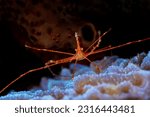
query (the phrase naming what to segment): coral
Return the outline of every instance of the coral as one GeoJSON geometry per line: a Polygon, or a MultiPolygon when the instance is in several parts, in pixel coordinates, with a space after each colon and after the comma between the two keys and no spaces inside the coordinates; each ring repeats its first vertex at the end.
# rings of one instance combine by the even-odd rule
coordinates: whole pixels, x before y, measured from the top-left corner
{"type": "Polygon", "coordinates": [[[74,64],[71,64],[69,68],[62,68],[61,74],[58,78],[54,79],[43,77],[41,81],[40,86],[34,88],[28,91],[24,91],[16,92],[13,91],[8,94],[5,96],[1,96],[0,98],[1,100],[8,99],[20,99],[27,100],[25,99],[38,100],[43,100],[50,99],[48,100],[59,99],[68,100],[73,99],[71,100],[84,99],[150,99],[150,70],[149,72],[150,64],[150,51],[148,54],[142,53],[130,59],[125,59],[114,56],[109,57],[105,57],[101,60],[93,61],[90,66],[92,67],[90,67],[83,65],[77,64],[76,67],[76,71],[75,76],[73,80],[71,78],[71,72],[74,67],[74,64]],[[96,73],[97,71],[98,70],[93,67],[98,67],[102,70],[101,71],[100,73],[96,73]],[[93,66],[96,64],[98,66],[93,66]]]}

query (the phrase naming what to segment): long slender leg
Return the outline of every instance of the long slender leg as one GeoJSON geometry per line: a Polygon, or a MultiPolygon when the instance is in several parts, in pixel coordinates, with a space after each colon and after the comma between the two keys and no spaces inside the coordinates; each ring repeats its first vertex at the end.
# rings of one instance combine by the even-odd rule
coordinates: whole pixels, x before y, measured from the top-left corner
{"type": "Polygon", "coordinates": [[[94,54],[107,51],[110,50],[111,50],[125,46],[137,43],[145,41],[150,40],[150,38],[145,38],[145,39],[134,41],[123,44],[116,46],[104,49],[101,50],[101,49],[95,51],[89,54],[88,55],[88,56],[94,54]]]}
{"type": "Polygon", "coordinates": [[[72,81],[74,78],[74,76],[76,69],[77,60],[75,60],[73,71],[72,77],[72,81]]]}
{"type": "Polygon", "coordinates": [[[41,67],[34,69],[30,70],[22,74],[14,80],[11,82],[0,91],[0,93],[1,93],[14,83],[26,75],[32,72],[38,71],[46,68],[46,66],[42,67],[41,67]]]}
{"type": "Polygon", "coordinates": [[[67,58],[54,61],[52,62],[53,63],[49,62],[46,64],[44,64],[46,65],[38,68],[32,69],[22,74],[14,80],[7,85],[1,90],[0,89],[0,93],[1,93],[14,83],[28,74],[34,72],[49,68],[49,67],[60,64],[69,62],[73,60],[75,60],[74,56],[70,57],[67,58]]]}
{"type": "Polygon", "coordinates": [[[92,44],[89,46],[89,48],[86,49],[85,52],[86,52],[91,49],[91,52],[93,52],[100,45],[100,43],[103,36],[105,36],[111,30],[111,28],[109,30],[105,32],[100,36],[100,34],[99,34],[99,38],[93,42],[92,44]],[[97,43],[97,44],[96,43],[97,43]],[[95,44],[96,44],[96,45],[95,44]],[[95,46],[94,46],[95,45],[95,46]],[[91,48],[92,48],[92,49],[91,48]]]}
{"type": "Polygon", "coordinates": [[[92,61],[86,57],[84,58],[91,63],[92,61]]]}
{"type": "MultiPolygon", "coordinates": [[[[111,45],[104,47],[99,50],[105,50],[112,47],[111,46],[111,45]]],[[[94,52],[92,51],[87,54],[90,55],[94,52]]]]}
{"type": "Polygon", "coordinates": [[[92,63],[92,61],[86,57],[84,58],[95,66],[95,69],[94,69],[96,73],[100,73],[102,71],[100,67],[99,66],[98,67],[96,63],[92,63]]]}
{"type": "Polygon", "coordinates": [[[52,76],[56,77],[57,75],[53,72],[51,68],[49,67],[48,69],[52,75],[52,76]]]}
{"type": "Polygon", "coordinates": [[[34,47],[28,46],[30,45],[25,45],[25,47],[35,50],[40,51],[50,52],[63,54],[68,55],[73,55],[75,54],[71,53],[59,51],[47,49],[42,49],[34,47]]]}
{"type": "Polygon", "coordinates": [[[54,73],[50,67],[48,69],[52,75],[52,76],[56,77],[60,76],[61,77],[67,77],[64,75],[58,75],[54,73]]]}
{"type": "Polygon", "coordinates": [[[7,85],[1,90],[0,89],[0,94],[9,87],[17,81],[25,76],[30,73],[42,70],[50,67],[55,65],[57,64],[50,64],[52,65],[48,65],[44,66],[34,69],[28,71],[22,74],[14,80],[7,85]]]}

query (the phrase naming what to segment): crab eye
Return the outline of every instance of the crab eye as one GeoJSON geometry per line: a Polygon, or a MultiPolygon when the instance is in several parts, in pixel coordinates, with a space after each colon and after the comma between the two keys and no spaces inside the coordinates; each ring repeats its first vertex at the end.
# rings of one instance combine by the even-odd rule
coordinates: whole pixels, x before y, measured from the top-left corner
{"type": "Polygon", "coordinates": [[[76,31],[75,33],[75,38],[79,37],[78,36],[78,33],[76,31]]]}
{"type": "Polygon", "coordinates": [[[48,61],[51,63],[52,63],[55,61],[53,60],[48,61]]]}

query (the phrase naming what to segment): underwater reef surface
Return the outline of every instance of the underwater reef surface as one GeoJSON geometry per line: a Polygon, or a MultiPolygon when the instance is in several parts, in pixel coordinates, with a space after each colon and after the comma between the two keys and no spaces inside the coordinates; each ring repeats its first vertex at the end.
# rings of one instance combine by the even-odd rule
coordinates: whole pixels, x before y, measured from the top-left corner
{"type": "Polygon", "coordinates": [[[150,50],[147,55],[145,52],[138,54],[130,59],[126,59],[120,58],[116,56],[105,57],[101,60],[94,61],[88,66],[77,64],[76,67],[76,71],[74,75],[74,79],[72,81],[72,75],[71,70],[72,72],[74,68],[74,64],[70,64],[70,68],[63,68],[60,74],[61,75],[54,79],[43,77],[41,81],[40,86],[37,86],[32,89],[28,91],[20,91],[18,92],[12,91],[8,94],[5,96],[1,96],[0,99],[3,100],[38,100],[56,100],[60,99],[65,100],[72,100],[95,99],[150,99],[150,50]]]}

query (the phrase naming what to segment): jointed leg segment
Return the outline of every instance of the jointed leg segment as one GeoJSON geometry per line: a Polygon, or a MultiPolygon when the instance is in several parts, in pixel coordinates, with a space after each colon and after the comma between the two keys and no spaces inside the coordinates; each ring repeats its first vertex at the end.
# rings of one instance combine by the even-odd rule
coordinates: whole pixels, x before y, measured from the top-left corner
{"type": "MultiPolygon", "coordinates": [[[[1,93],[5,90],[11,85],[26,75],[30,73],[34,72],[48,68],[50,68],[52,66],[64,63],[66,63],[70,62],[74,60],[75,62],[74,70],[77,62],[77,61],[85,59],[91,63],[91,62],[87,57],[94,54],[104,52],[110,50],[111,50],[122,47],[128,45],[141,42],[145,41],[150,40],[150,38],[148,38],[141,40],[134,41],[123,44],[117,46],[111,47],[111,45],[108,46],[101,49],[95,50],[98,48],[101,41],[101,38],[108,33],[111,29],[109,29],[109,30],[101,35],[101,37],[99,34],[99,38],[91,44],[91,46],[84,51],[83,50],[80,46],[78,38],[79,38],[77,34],[75,35],[76,39],[77,45],[76,53],[75,54],[66,52],[56,51],[57,50],[41,49],[37,48],[26,45],[25,46],[25,47],[39,51],[41,51],[57,53],[68,55],[69,55],[71,56],[63,59],[55,60],[49,60],[49,61],[45,63],[45,66],[30,70],[22,74],[14,80],[11,82],[1,90],[0,89],[0,93],[1,93]]],[[[73,72],[73,76],[74,78],[74,74],[73,72]]]]}

